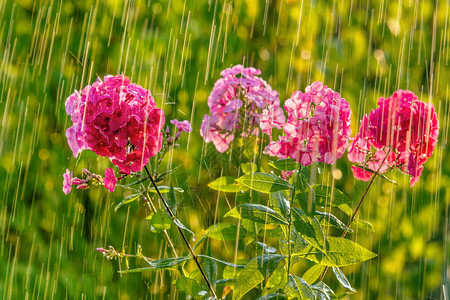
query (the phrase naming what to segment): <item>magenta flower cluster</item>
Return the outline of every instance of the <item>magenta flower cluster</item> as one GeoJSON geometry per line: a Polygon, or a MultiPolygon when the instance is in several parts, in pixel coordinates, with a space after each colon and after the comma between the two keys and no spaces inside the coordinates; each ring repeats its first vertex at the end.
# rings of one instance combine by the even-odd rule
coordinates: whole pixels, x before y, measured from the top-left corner
{"type": "MultiPolygon", "coordinates": [[[[288,116],[287,122],[282,125],[285,136],[279,136],[279,141],[272,141],[266,148],[267,154],[281,158],[291,158],[300,163],[306,166],[319,161],[327,164],[331,164],[341,157],[347,148],[351,130],[350,126],[351,120],[351,110],[347,101],[336,92],[325,86],[320,82],[314,82],[312,85],[307,87],[304,93],[300,91],[294,92],[290,99],[286,100],[284,108],[288,116]]],[[[261,127],[266,129],[266,125],[262,123],[261,127]]]]}
{"type": "Polygon", "coordinates": [[[63,191],[66,195],[70,193],[72,186],[76,186],[77,189],[85,189],[90,187],[99,185],[103,184],[110,192],[114,191],[117,181],[117,179],[112,168],[107,168],[105,171],[105,177],[92,173],[88,169],[83,169],[83,173],[85,174],[85,178],[81,179],[73,176],[73,171],[66,169],[66,171],[63,175],[63,191]]]}
{"type": "Polygon", "coordinates": [[[356,166],[351,167],[355,178],[366,181],[371,178],[372,173],[378,171],[382,173],[392,168],[397,168],[411,176],[411,187],[417,182],[423,170],[423,165],[432,154],[437,142],[439,131],[439,122],[433,105],[419,100],[415,94],[406,90],[398,90],[391,97],[385,98],[381,97],[378,101],[378,107],[362,118],[360,130],[349,147],[348,157],[350,161],[360,164],[363,168],[356,166]]]}
{"type": "MultiPolygon", "coordinates": [[[[217,80],[211,93],[208,99],[208,105],[210,109],[211,115],[205,115],[201,127],[200,133],[206,143],[212,142],[217,150],[222,153],[228,149],[230,144],[236,136],[248,137],[250,135],[258,133],[259,129],[260,119],[263,109],[268,109],[271,105],[272,117],[279,123],[284,123],[284,115],[280,105],[280,101],[278,97],[278,92],[272,89],[269,84],[257,75],[261,74],[260,70],[251,67],[246,69],[241,65],[236,65],[221,72],[222,79],[217,80]]],[[[280,127],[276,122],[275,127],[280,127]]]]}
{"type": "Polygon", "coordinates": [[[127,77],[121,75],[113,76],[109,75],[104,77],[104,83],[99,79],[91,85],[86,86],[81,92],[76,91],[67,100],[65,105],[67,114],[71,116],[73,124],[66,132],[69,145],[75,157],[83,150],[88,149],[101,156],[109,157],[112,162],[124,173],[139,172],[148,162],[150,157],[155,155],[161,149],[163,136],[161,132],[164,122],[164,114],[162,110],[156,107],[155,102],[150,92],[140,86],[130,82],[127,77]]]}

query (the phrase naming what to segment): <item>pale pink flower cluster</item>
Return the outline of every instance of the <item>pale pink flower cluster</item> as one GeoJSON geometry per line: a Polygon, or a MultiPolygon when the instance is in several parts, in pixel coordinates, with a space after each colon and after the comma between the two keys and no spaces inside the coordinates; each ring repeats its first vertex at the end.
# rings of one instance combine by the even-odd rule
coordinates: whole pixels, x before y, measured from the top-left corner
{"type": "Polygon", "coordinates": [[[341,157],[348,145],[348,141],[351,131],[350,125],[352,112],[347,101],[343,98],[341,98],[340,94],[325,86],[320,82],[314,82],[312,85],[307,87],[304,93],[300,91],[293,92],[292,97],[285,102],[284,108],[288,115],[288,119],[283,126],[284,136],[280,136],[278,141],[273,141],[267,146],[265,150],[267,154],[281,158],[291,158],[300,163],[306,166],[316,162],[323,162],[327,164],[331,164],[341,157]]]}
{"type": "Polygon", "coordinates": [[[348,156],[349,160],[360,165],[351,167],[355,178],[366,181],[371,178],[372,172],[362,169],[365,168],[382,173],[392,168],[397,168],[411,176],[411,187],[417,182],[423,170],[423,165],[432,154],[439,135],[439,122],[433,105],[419,100],[413,92],[405,90],[399,90],[386,99],[381,97],[378,101],[378,107],[362,118],[360,131],[350,145],[348,156]]]}
{"type": "Polygon", "coordinates": [[[210,109],[211,115],[205,115],[201,127],[200,133],[206,143],[212,142],[218,151],[222,153],[228,149],[230,144],[236,136],[246,137],[253,134],[258,134],[261,116],[264,109],[268,110],[265,114],[262,122],[267,123],[269,118],[275,119],[273,125],[280,128],[279,123],[284,123],[284,115],[282,109],[279,107],[280,103],[277,92],[271,88],[269,84],[257,75],[261,75],[261,71],[254,68],[245,68],[241,65],[236,65],[221,72],[222,79],[217,80],[211,93],[208,99],[208,105],[210,109]]]}
{"type": "Polygon", "coordinates": [[[104,77],[104,83],[99,79],[91,85],[86,86],[81,92],[77,91],[67,98],[65,106],[67,114],[71,116],[73,124],[66,132],[69,145],[75,157],[83,150],[88,149],[101,156],[109,157],[113,163],[120,168],[122,172],[128,173],[140,171],[148,162],[150,157],[155,155],[161,148],[163,137],[161,132],[164,122],[164,114],[162,110],[156,107],[155,102],[150,92],[140,86],[130,82],[127,77],[121,75],[113,76],[109,75],[104,77]]]}

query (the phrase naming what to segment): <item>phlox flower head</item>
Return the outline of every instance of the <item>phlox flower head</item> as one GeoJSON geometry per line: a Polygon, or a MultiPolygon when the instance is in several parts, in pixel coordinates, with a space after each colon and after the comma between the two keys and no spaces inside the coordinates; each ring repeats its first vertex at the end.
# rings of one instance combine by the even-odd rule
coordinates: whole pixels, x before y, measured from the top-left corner
{"type": "Polygon", "coordinates": [[[67,169],[66,168],[66,172],[63,175],[63,191],[66,195],[70,193],[71,189],[73,176],[73,172],[67,169]]]}
{"type": "Polygon", "coordinates": [[[392,168],[397,168],[411,176],[411,187],[417,182],[423,170],[423,165],[432,154],[437,142],[439,131],[439,122],[433,105],[419,100],[413,92],[405,90],[397,90],[391,97],[385,98],[381,97],[378,101],[378,107],[362,118],[360,130],[355,137],[349,148],[348,159],[361,166],[352,166],[354,178],[366,181],[370,179],[372,174],[369,170],[382,173],[392,168]]]}
{"type": "Polygon", "coordinates": [[[71,118],[73,125],[65,131],[68,143],[76,158],[81,151],[88,149],[99,155],[107,157],[123,172],[128,173],[140,171],[148,162],[150,157],[155,155],[161,148],[163,136],[161,132],[164,122],[164,114],[162,110],[157,108],[154,100],[150,92],[140,86],[130,82],[127,77],[120,75],[115,76],[107,75],[103,82],[99,79],[91,85],[86,86],[81,92],[76,91],[68,97],[65,104],[66,112],[71,118]]]}
{"type": "Polygon", "coordinates": [[[265,150],[267,154],[281,158],[291,158],[300,163],[306,166],[316,162],[323,162],[327,164],[331,164],[341,157],[348,145],[348,142],[351,131],[350,125],[352,112],[347,101],[336,92],[319,82],[314,82],[312,85],[307,87],[304,93],[300,91],[294,92],[291,97],[285,103],[284,108],[288,116],[287,120],[283,125],[284,136],[279,137],[279,141],[273,141],[267,146],[265,150]]]}
{"type": "MultiPolygon", "coordinates": [[[[221,72],[222,78],[217,80],[212,91],[208,99],[208,105],[210,109],[210,115],[205,115],[201,127],[200,133],[206,143],[212,142],[217,150],[222,153],[228,150],[230,144],[236,136],[248,137],[249,135],[258,134],[259,130],[260,122],[269,123],[273,126],[281,128],[280,124],[284,122],[284,117],[278,96],[278,92],[272,89],[268,83],[258,76],[261,74],[260,70],[251,67],[246,69],[241,65],[236,65],[221,72]],[[268,111],[263,113],[264,109],[268,111]]],[[[263,131],[269,131],[269,125],[264,125],[263,131]]]]}
{"type": "Polygon", "coordinates": [[[114,172],[112,168],[107,168],[105,171],[105,176],[103,180],[105,188],[112,192],[114,191],[117,180],[114,174],[114,172]]]}
{"type": "Polygon", "coordinates": [[[179,121],[176,119],[172,120],[170,120],[170,123],[175,125],[177,128],[179,133],[180,132],[184,132],[189,133],[192,131],[192,127],[189,121],[185,120],[181,121],[179,121]]]}

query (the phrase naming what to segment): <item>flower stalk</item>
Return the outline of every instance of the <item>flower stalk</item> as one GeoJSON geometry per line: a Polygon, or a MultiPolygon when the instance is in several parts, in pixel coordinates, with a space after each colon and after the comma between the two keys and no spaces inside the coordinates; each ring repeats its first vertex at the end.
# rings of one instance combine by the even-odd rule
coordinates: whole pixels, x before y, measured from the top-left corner
{"type": "MultiPolygon", "coordinates": [[[[214,298],[214,299],[218,299],[214,289],[206,275],[205,271],[204,270],[198,260],[198,258],[194,252],[186,236],[182,230],[179,226],[176,226],[185,244],[193,258],[205,281],[210,291],[214,298]]],[[[170,208],[168,204],[160,192],[147,167],[148,166],[144,166],[144,168],[150,180],[162,202],[165,208],[173,222],[175,223],[175,222],[177,218],[176,217],[170,208]]]]}

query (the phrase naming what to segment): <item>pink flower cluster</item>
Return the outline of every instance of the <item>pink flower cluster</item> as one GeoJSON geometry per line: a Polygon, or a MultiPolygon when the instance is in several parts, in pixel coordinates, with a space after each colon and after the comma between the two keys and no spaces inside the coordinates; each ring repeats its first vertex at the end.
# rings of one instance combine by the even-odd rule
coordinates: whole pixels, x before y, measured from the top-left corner
{"type": "Polygon", "coordinates": [[[71,116],[73,124],[66,132],[69,145],[75,157],[83,150],[88,149],[101,156],[109,157],[113,163],[120,168],[122,172],[128,173],[140,171],[147,164],[150,157],[155,155],[161,148],[163,136],[161,132],[164,122],[164,114],[162,110],[156,107],[155,102],[150,92],[140,86],[130,82],[127,77],[121,75],[113,76],[109,75],[104,77],[104,83],[99,79],[91,85],[86,86],[81,92],[76,91],[67,98],[65,106],[67,114],[71,116]]]}
{"type": "MultiPolygon", "coordinates": [[[[423,165],[432,154],[439,134],[439,122],[433,105],[419,100],[415,94],[406,90],[399,90],[386,99],[381,97],[378,101],[378,107],[362,118],[360,131],[355,137],[349,148],[349,160],[375,172],[379,170],[381,174],[391,168],[397,168],[411,176],[411,187],[417,182],[423,170],[423,165]]],[[[372,172],[357,166],[352,167],[355,178],[366,181],[371,178],[372,172]]]]}
{"type": "Polygon", "coordinates": [[[92,173],[84,168],[83,171],[87,178],[83,179],[73,177],[73,172],[67,169],[63,176],[63,191],[66,195],[70,193],[72,186],[76,186],[77,189],[85,189],[94,186],[96,186],[102,183],[105,187],[107,189],[111,192],[113,192],[117,183],[117,179],[112,168],[107,168],[105,171],[105,177],[103,178],[99,175],[92,173]]]}
{"type": "MultiPolygon", "coordinates": [[[[257,76],[261,74],[260,70],[251,67],[246,69],[241,65],[236,65],[221,72],[222,79],[217,80],[211,93],[208,99],[208,105],[210,109],[211,115],[205,115],[201,127],[200,133],[206,143],[213,142],[217,150],[222,153],[228,149],[230,144],[236,136],[241,136],[246,137],[252,134],[257,134],[263,109],[268,109],[272,111],[272,118],[275,118],[279,123],[283,123],[285,118],[282,109],[279,107],[280,103],[277,92],[270,87],[263,79],[257,76]]],[[[264,122],[266,122],[269,117],[265,116],[264,122]]],[[[273,125],[280,128],[277,122],[273,125]]]]}
{"type": "Polygon", "coordinates": [[[304,93],[297,91],[292,94],[291,98],[286,101],[284,107],[288,115],[287,122],[283,124],[284,136],[279,137],[279,141],[272,141],[266,148],[267,154],[281,158],[291,158],[300,163],[306,166],[319,161],[327,164],[331,164],[341,157],[348,145],[348,141],[351,131],[350,125],[352,112],[347,101],[336,92],[325,86],[320,82],[314,82],[312,85],[307,87],[304,93]]]}

